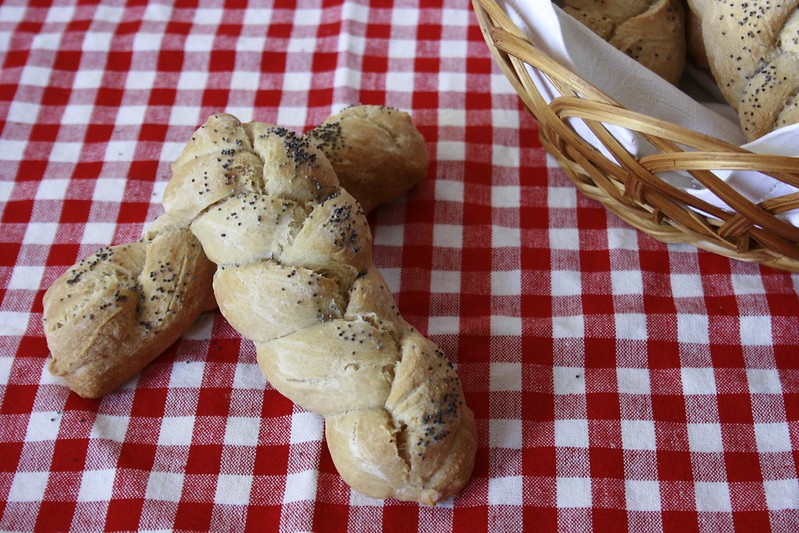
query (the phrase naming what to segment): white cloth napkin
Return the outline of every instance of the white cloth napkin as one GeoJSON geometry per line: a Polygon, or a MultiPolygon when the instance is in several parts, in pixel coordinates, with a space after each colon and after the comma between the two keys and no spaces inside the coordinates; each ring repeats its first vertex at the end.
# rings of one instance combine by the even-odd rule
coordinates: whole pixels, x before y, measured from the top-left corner
{"type": "MultiPolygon", "coordinates": [[[[506,13],[537,47],[630,110],[677,124],[758,153],[799,157],[799,124],[780,129],[750,143],[746,142],[735,112],[725,103],[720,103],[718,93],[709,77],[695,70],[688,69],[680,88],[673,86],[609,44],[548,0],[500,0],[506,13]]],[[[715,171],[716,175],[723,179],[745,197],[757,203],[798,190],[755,171],[715,171]]],[[[714,205],[725,207],[714,195],[685,173],[662,173],[662,179],[714,205]]],[[[616,126],[608,126],[609,130],[630,153],[643,156],[653,152],[653,148],[630,130],[616,126]]],[[[544,76],[529,68],[531,75],[543,97],[548,101],[560,95],[544,76]]],[[[571,124],[581,136],[607,156],[612,157],[584,123],[576,119],[571,124]]],[[[799,210],[784,214],[784,219],[799,227],[799,210]]]]}

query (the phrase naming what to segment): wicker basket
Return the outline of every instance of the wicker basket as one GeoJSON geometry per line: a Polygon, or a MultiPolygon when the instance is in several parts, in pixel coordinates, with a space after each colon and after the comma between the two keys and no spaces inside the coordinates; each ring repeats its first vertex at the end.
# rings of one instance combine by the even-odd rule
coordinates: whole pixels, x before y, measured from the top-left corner
{"type": "Polygon", "coordinates": [[[474,11],[489,48],[524,104],[536,119],[542,144],[556,159],[579,190],[586,196],[600,202],[632,226],[660,241],[668,243],[682,242],[732,258],[759,263],[783,270],[799,271],[799,229],[777,215],[799,208],[799,192],[754,204],[718,177],[711,170],[757,170],[765,177],[799,187],[799,158],[755,154],[739,147],[680,126],[628,110],[536,48],[493,0],[473,0],[474,11]],[[726,208],[713,205],[669,184],[656,174],[669,171],[685,171],[721,201],[726,208]],[[638,133],[656,148],[657,153],[639,158],[626,151],[607,130],[605,125],[616,125],[638,133]],[[562,95],[547,104],[528,73],[526,64],[548,78],[562,95]],[[580,137],[568,123],[569,118],[581,118],[613,157],[615,162],[580,137]]]}

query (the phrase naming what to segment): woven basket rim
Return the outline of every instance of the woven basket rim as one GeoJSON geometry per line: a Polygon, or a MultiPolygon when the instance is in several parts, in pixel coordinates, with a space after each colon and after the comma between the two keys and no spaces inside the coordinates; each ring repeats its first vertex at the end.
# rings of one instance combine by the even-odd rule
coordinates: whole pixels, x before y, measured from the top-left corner
{"type": "Polygon", "coordinates": [[[756,154],[741,147],[679,125],[629,110],[537,48],[494,0],[471,0],[478,23],[491,54],[538,125],[542,146],[553,155],[568,176],[583,194],[600,202],[632,226],[663,242],[683,242],[731,258],[758,263],[784,270],[799,271],[799,229],[781,215],[799,208],[799,191],[755,203],[717,176],[713,171],[750,170],[760,172],[764,178],[799,189],[799,157],[756,154]],[[626,151],[607,129],[614,126],[628,129],[653,146],[657,153],[639,157],[626,151]],[[667,182],[657,174],[676,171],[689,176],[715,196],[716,202],[707,202],[667,182]],[[562,95],[547,103],[536,87],[528,68],[545,77],[562,95]],[[585,124],[602,145],[601,151],[581,137],[572,126],[575,120],[585,124]]]}

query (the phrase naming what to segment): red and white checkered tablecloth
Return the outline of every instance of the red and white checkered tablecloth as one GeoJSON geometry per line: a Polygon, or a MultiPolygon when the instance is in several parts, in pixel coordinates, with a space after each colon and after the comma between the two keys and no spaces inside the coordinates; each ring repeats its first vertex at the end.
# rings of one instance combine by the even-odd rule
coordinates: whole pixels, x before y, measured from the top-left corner
{"type": "Polygon", "coordinates": [[[663,245],[641,234],[578,193],[538,142],[536,127],[487,51],[469,2],[278,1],[262,4],[154,0],[57,2],[11,0],[0,5],[0,530],[387,531],[491,530],[778,531],[799,531],[799,275],[734,261],[684,245],[663,245]],[[455,363],[480,430],[474,477],[461,495],[434,508],[370,499],[351,491],[337,475],[324,441],[322,419],[293,405],[266,383],[256,365],[253,345],[241,339],[218,313],[208,313],[136,379],[102,400],[82,400],[45,370],[49,355],[41,323],[43,292],[65,269],[102,246],[137,240],[144,226],[163,211],[159,201],[173,161],[193,130],[218,110],[303,131],[351,103],[388,104],[411,112],[432,157],[427,180],[405,197],[370,214],[376,259],[408,321],[435,340],[455,363]]]}

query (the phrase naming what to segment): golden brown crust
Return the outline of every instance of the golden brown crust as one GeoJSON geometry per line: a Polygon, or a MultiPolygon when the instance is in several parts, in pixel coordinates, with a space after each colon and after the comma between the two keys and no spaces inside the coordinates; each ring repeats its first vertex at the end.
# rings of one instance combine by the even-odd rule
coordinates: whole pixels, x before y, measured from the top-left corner
{"type": "Polygon", "coordinates": [[[403,194],[426,177],[428,166],[428,154],[424,139],[413,123],[409,115],[402,111],[383,106],[352,106],[329,118],[323,124],[305,134],[325,153],[333,166],[342,186],[356,198],[367,213],[378,205],[390,202],[403,194]]]}
{"type": "MultiPolygon", "coordinates": [[[[282,128],[263,129],[257,138],[271,149],[258,152],[259,140],[251,139],[252,148],[263,160],[263,180],[244,177],[247,188],[214,204],[207,213],[218,212],[212,223],[193,222],[191,230],[220,266],[213,284],[220,310],[232,326],[255,344],[259,366],[272,385],[296,404],[326,417],[329,450],[344,479],[354,488],[372,497],[392,497],[431,505],[461,491],[471,475],[476,451],[476,426],[472,412],[467,408],[456,371],[436,345],[407,325],[391,302],[391,294],[371,258],[371,235],[363,209],[349,192],[336,186],[324,153],[306,136],[301,138],[282,128]],[[244,217],[243,211],[262,204],[283,205],[294,214],[285,220],[292,228],[255,239],[239,236],[254,230],[252,217],[244,217]],[[219,246],[220,234],[236,243],[232,246],[219,246]]],[[[204,129],[230,138],[255,129],[238,127],[228,118],[211,117],[204,129]],[[227,131],[218,123],[222,120],[235,131],[227,131]]],[[[190,142],[181,157],[218,160],[214,152],[195,154],[190,142]]],[[[222,179],[220,172],[208,172],[222,179]]],[[[247,142],[238,149],[246,151],[247,142]]]]}
{"type": "Polygon", "coordinates": [[[742,129],[747,139],[753,140],[779,127],[796,122],[799,116],[794,110],[799,83],[799,0],[773,3],[739,0],[689,0],[690,8],[701,20],[702,36],[711,71],[722,93],[730,105],[738,111],[742,129]]]}
{"type": "Polygon", "coordinates": [[[673,84],[677,84],[684,68],[686,55],[685,26],[685,16],[681,0],[637,0],[633,1],[617,0],[565,0],[564,10],[596,33],[612,45],[673,84]]]}
{"type": "Polygon", "coordinates": [[[215,266],[207,260],[197,239],[185,228],[157,233],[150,240],[104,248],[74,266],[52,284],[44,295],[44,321],[48,344],[53,356],[49,366],[52,373],[63,378],[71,389],[83,397],[98,398],[121,385],[169,347],[196,319],[202,312],[217,307],[210,286],[215,266]]]}

